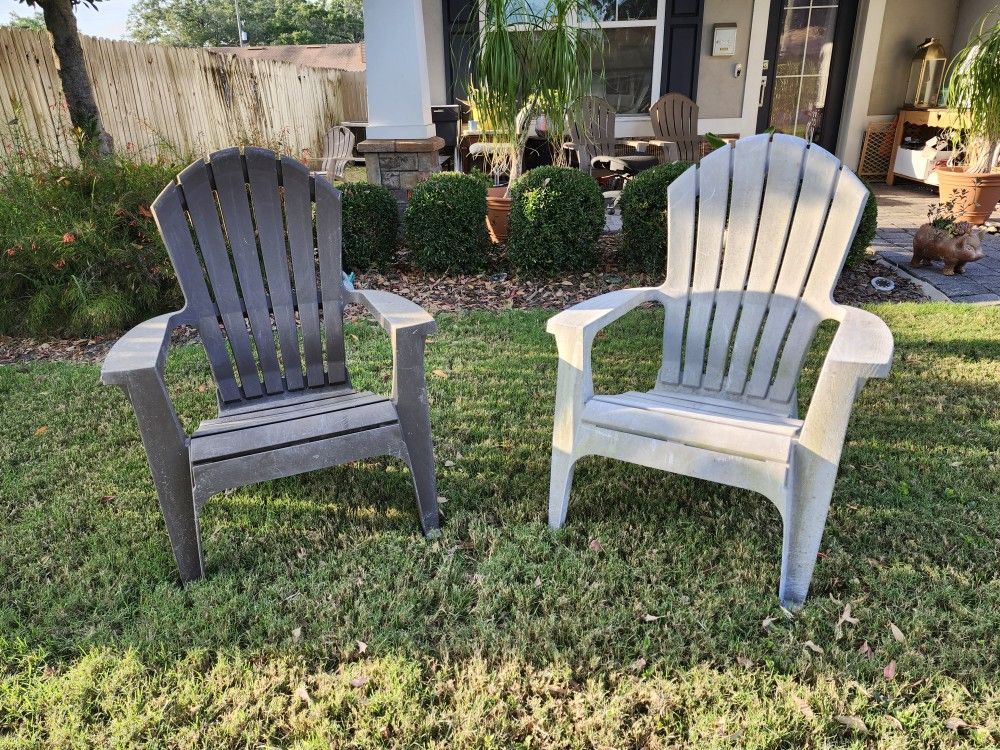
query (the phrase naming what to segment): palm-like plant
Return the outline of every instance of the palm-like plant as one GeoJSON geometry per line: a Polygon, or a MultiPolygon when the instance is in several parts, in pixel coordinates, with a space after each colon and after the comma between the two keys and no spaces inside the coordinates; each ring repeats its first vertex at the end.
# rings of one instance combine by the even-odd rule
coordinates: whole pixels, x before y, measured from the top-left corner
{"type": "Polygon", "coordinates": [[[579,27],[580,20],[595,20],[590,0],[548,0],[540,11],[534,10],[526,0],[479,0],[480,32],[472,51],[468,85],[469,97],[479,119],[489,130],[493,148],[485,154],[488,167],[495,175],[508,174],[510,184],[519,176],[530,121],[535,114],[545,114],[550,124],[547,134],[558,161],[562,159],[562,138],[565,121],[578,117],[578,103],[581,97],[590,93],[595,55],[600,53],[602,37],[598,27],[579,27]]]}
{"type": "Polygon", "coordinates": [[[952,61],[949,82],[948,105],[959,114],[966,136],[966,153],[967,171],[971,173],[989,173],[997,162],[997,153],[1000,148],[1000,8],[994,8],[982,18],[966,45],[952,61]]]}
{"type": "Polygon", "coordinates": [[[579,103],[583,97],[591,94],[595,56],[600,54],[603,40],[593,9],[593,3],[588,0],[548,0],[542,12],[534,50],[538,82],[538,106],[550,121],[547,136],[557,164],[565,163],[565,152],[562,147],[565,122],[576,122],[580,118],[579,103]],[[579,26],[580,22],[592,22],[594,26],[579,26]]]}

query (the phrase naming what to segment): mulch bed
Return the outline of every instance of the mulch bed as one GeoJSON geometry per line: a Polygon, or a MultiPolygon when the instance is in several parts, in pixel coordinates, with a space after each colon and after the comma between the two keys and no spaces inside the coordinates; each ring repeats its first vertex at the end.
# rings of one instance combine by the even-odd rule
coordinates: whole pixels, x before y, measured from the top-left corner
{"type": "MultiPolygon", "coordinates": [[[[405,254],[398,266],[384,274],[366,273],[356,282],[359,287],[390,290],[419,304],[432,313],[478,310],[493,311],[534,308],[561,309],[609,291],[639,286],[652,286],[662,282],[662,276],[625,272],[619,257],[620,235],[603,235],[600,241],[602,257],[598,269],[592,272],[565,275],[557,279],[541,281],[514,277],[501,270],[491,270],[475,275],[455,275],[435,274],[414,270],[405,264],[405,254]]],[[[927,299],[920,288],[893,271],[869,259],[843,272],[834,294],[838,302],[854,305],[884,302],[921,301],[927,299]],[[880,292],[871,286],[870,279],[877,276],[891,278],[897,286],[892,293],[880,292]]],[[[16,337],[0,336],[0,364],[44,360],[94,362],[101,361],[120,334],[99,337],[71,339],[16,337]]],[[[198,339],[195,330],[184,327],[175,332],[172,343],[187,343],[198,339]]],[[[365,313],[352,305],[347,312],[348,319],[360,319],[365,313]]]]}

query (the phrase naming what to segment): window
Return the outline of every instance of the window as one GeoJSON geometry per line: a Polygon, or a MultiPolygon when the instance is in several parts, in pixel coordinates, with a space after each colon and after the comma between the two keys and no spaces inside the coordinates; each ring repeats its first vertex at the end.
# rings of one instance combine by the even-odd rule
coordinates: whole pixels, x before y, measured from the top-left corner
{"type": "Polygon", "coordinates": [[[594,15],[606,36],[602,60],[595,61],[593,94],[607,99],[619,114],[643,114],[648,110],[654,95],[656,60],[656,29],[658,21],[658,0],[592,0],[594,15]],[[603,62],[603,81],[600,77],[603,62]]]}

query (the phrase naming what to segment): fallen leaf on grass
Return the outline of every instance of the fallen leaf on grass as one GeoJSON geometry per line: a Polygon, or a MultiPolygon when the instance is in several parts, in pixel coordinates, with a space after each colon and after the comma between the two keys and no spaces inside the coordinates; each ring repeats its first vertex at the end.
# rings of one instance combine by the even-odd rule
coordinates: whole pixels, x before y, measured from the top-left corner
{"type": "Polygon", "coordinates": [[[591,551],[598,552],[602,551],[602,546],[598,539],[594,538],[596,539],[591,540],[589,544],[589,548],[591,551]]]}
{"type": "Polygon", "coordinates": [[[798,711],[807,719],[811,720],[815,718],[815,715],[808,702],[804,699],[798,696],[792,696],[791,701],[798,711]]]}
{"type": "Polygon", "coordinates": [[[883,671],[884,676],[886,680],[893,680],[896,674],[897,664],[896,660],[891,660],[885,667],[883,671]]]}
{"type": "Polygon", "coordinates": [[[309,695],[307,689],[303,686],[299,686],[294,692],[295,697],[299,698],[300,700],[308,705],[312,705],[313,701],[309,695]]]}
{"type": "Polygon", "coordinates": [[[822,654],[824,653],[823,649],[816,644],[811,640],[807,640],[803,645],[803,649],[808,649],[818,654],[822,654]]]}
{"type": "Polygon", "coordinates": [[[902,724],[896,717],[888,714],[885,718],[887,723],[896,731],[903,731],[904,728],[902,724]]]}
{"type": "Polygon", "coordinates": [[[37,427],[33,434],[37,437],[47,432],[49,428],[47,425],[44,425],[37,427]]]}
{"type": "Polygon", "coordinates": [[[858,650],[863,656],[870,659],[873,655],[873,651],[867,641],[864,641],[858,650]]]}
{"type": "Polygon", "coordinates": [[[644,622],[654,622],[666,616],[658,616],[646,613],[648,614],[644,614],[642,618],[644,622]]]}
{"type": "Polygon", "coordinates": [[[432,374],[436,377],[446,379],[449,377],[447,372],[441,369],[433,369],[432,374]]]}
{"type": "Polygon", "coordinates": [[[952,731],[956,731],[960,729],[969,726],[964,720],[959,717],[951,717],[945,721],[945,727],[952,731]]]}
{"type": "Polygon", "coordinates": [[[837,722],[853,731],[867,734],[869,730],[864,721],[858,717],[854,716],[849,716],[839,715],[834,718],[837,722]]]}
{"type": "Polygon", "coordinates": [[[906,639],[902,631],[892,622],[889,623],[889,628],[894,639],[895,640],[900,643],[905,643],[906,639]]]}
{"type": "Polygon", "coordinates": [[[771,616],[767,616],[762,622],[762,628],[766,630],[777,620],[777,617],[771,616]]]}
{"type": "Polygon", "coordinates": [[[301,627],[294,628],[292,632],[293,641],[297,641],[301,638],[302,630],[301,627]]]}
{"type": "Polygon", "coordinates": [[[444,463],[445,467],[449,467],[447,468],[453,467],[457,464],[452,460],[446,460],[444,463]]]}
{"type": "Polygon", "coordinates": [[[369,677],[365,675],[361,675],[353,679],[352,679],[350,683],[351,687],[358,688],[362,687],[369,682],[369,677]]]}
{"type": "Polygon", "coordinates": [[[540,576],[536,576],[536,578],[534,582],[535,587],[541,587],[542,583],[542,578],[541,580],[540,576]]]}
{"type": "Polygon", "coordinates": [[[753,666],[753,662],[748,658],[744,656],[740,655],[736,659],[737,663],[741,666],[745,668],[750,668],[753,666]]]}
{"type": "Polygon", "coordinates": [[[363,654],[367,651],[368,647],[367,643],[361,641],[357,641],[357,646],[359,654],[363,654]]]}
{"type": "Polygon", "coordinates": [[[835,638],[839,640],[843,637],[843,624],[848,623],[854,625],[859,624],[859,620],[852,616],[850,603],[845,605],[845,606],[843,611],[834,627],[835,638]]]}
{"type": "Polygon", "coordinates": [[[647,662],[645,658],[641,657],[637,659],[629,666],[632,671],[639,671],[646,667],[647,662]]]}

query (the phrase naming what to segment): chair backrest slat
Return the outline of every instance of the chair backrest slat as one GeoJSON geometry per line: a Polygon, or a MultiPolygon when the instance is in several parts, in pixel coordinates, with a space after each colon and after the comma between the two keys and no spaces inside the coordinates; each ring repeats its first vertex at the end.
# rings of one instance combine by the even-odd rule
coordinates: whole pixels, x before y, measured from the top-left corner
{"type": "Polygon", "coordinates": [[[205,272],[199,259],[191,234],[191,230],[181,199],[181,195],[176,183],[171,183],[161,193],[154,203],[154,216],[164,242],[169,250],[178,280],[186,300],[186,310],[190,315],[190,321],[196,325],[207,352],[208,360],[218,387],[220,397],[223,402],[240,401],[242,395],[234,373],[220,326],[220,318],[205,281],[205,272]]]}
{"type": "Polygon", "coordinates": [[[219,215],[210,173],[204,161],[191,164],[180,174],[179,179],[204,263],[239,375],[241,388],[245,397],[252,398],[262,395],[262,389],[244,316],[243,307],[233,274],[232,264],[219,215]]]}
{"type": "Polygon", "coordinates": [[[832,291],[860,218],[868,192],[861,182],[824,149],[789,135],[747,137],[713,152],[672,183],[668,190],[667,233],[666,313],[659,387],[670,390],[685,389],[751,402],[776,413],[792,413],[797,377],[818,325],[831,312],[832,291]]]}
{"type": "Polygon", "coordinates": [[[305,385],[299,348],[295,309],[278,178],[278,163],[272,151],[247,147],[245,154],[250,187],[253,198],[253,211],[267,282],[267,287],[280,346],[282,366],[288,390],[300,390],[305,385]]]}
{"type": "Polygon", "coordinates": [[[251,215],[247,178],[244,173],[243,158],[238,149],[230,148],[213,155],[210,168],[213,174],[217,195],[243,302],[250,325],[266,392],[270,394],[280,393],[285,389],[279,364],[265,286],[262,273],[260,256],[255,229],[251,215]]]}
{"type": "Polygon", "coordinates": [[[660,97],[650,108],[650,119],[655,138],[659,140],[671,140],[678,144],[678,156],[681,160],[696,162],[700,159],[701,143],[698,133],[698,123],[699,109],[696,103],[688,97],[678,93],[669,93],[660,97]]]}
{"type": "Polygon", "coordinates": [[[282,165],[286,227],[288,238],[306,369],[306,381],[309,388],[325,384],[318,298],[316,293],[317,283],[311,192],[311,178],[306,168],[283,160],[282,165]]]}
{"type": "Polygon", "coordinates": [[[703,387],[710,390],[721,389],[729,356],[733,333],[740,310],[742,291],[746,284],[758,227],[769,143],[765,138],[743,143],[740,148],[733,151],[731,201],[725,246],[719,285],[720,290],[731,290],[717,295],[707,363],[702,383],[703,387]]]}
{"type": "Polygon", "coordinates": [[[349,383],[344,353],[340,194],[327,180],[314,180],[304,165],[265,149],[223,150],[187,167],[158,197],[152,208],[183,289],[189,319],[198,325],[219,390],[220,407],[225,410],[246,399],[265,398],[300,389],[349,383]]]}
{"type": "Polygon", "coordinates": [[[321,262],[321,292],[323,304],[323,324],[325,336],[328,379],[332,383],[342,383],[347,381],[343,330],[342,326],[343,286],[341,260],[342,239],[341,202],[340,194],[326,180],[317,179],[315,183],[317,246],[321,262]]]}

